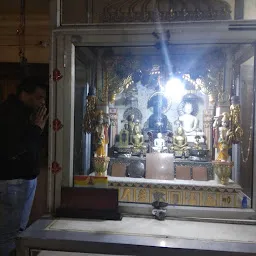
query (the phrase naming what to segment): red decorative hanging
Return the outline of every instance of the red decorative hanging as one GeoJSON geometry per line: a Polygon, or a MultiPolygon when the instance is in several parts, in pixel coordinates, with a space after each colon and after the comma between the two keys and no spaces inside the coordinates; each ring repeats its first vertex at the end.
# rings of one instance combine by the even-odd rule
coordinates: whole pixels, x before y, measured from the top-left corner
{"type": "Polygon", "coordinates": [[[51,170],[52,174],[56,174],[59,173],[62,169],[58,162],[54,161],[52,164],[51,170]]]}
{"type": "Polygon", "coordinates": [[[53,120],[53,125],[52,123],[53,127],[52,125],[54,132],[58,132],[63,126],[63,125],[59,119],[57,118],[53,120]]]}
{"type": "Polygon", "coordinates": [[[60,71],[56,68],[56,69],[53,70],[53,79],[56,83],[57,82],[63,78],[63,76],[60,71]]]}

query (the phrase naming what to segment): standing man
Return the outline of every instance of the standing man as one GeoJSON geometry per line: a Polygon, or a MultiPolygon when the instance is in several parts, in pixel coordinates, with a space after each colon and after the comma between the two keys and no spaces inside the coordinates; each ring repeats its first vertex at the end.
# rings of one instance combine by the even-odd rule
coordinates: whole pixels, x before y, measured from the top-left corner
{"type": "Polygon", "coordinates": [[[7,256],[11,251],[15,250],[15,241],[17,234],[25,229],[27,225],[34,198],[37,182],[37,177],[39,174],[39,165],[41,146],[41,135],[47,120],[47,110],[45,105],[46,91],[46,85],[36,77],[29,77],[18,86],[16,95],[10,95],[6,101],[0,104],[0,256],[7,256]]]}

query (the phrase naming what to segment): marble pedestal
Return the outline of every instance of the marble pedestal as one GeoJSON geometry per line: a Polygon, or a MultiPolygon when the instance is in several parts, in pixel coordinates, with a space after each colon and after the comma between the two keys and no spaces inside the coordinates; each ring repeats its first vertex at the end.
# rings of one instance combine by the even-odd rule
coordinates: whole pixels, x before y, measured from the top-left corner
{"type": "Polygon", "coordinates": [[[108,177],[108,187],[119,189],[119,202],[137,203],[150,204],[156,200],[156,198],[161,198],[161,200],[171,205],[190,206],[214,207],[235,208],[241,208],[242,199],[244,195],[241,187],[230,180],[230,184],[226,186],[219,184],[214,180],[205,181],[183,180],[167,180],[145,179],[124,178],[116,177],[108,177]]]}
{"type": "MultiPolygon", "coordinates": [[[[115,177],[107,176],[108,184],[108,188],[113,188],[118,190],[119,202],[133,203],[148,204],[152,204],[158,197],[162,201],[166,202],[170,205],[177,206],[186,206],[226,208],[241,208],[244,195],[241,187],[230,180],[228,185],[224,185],[218,184],[216,180],[203,181],[187,180],[180,180],[176,179],[172,180],[163,180],[139,178],[119,177],[115,177]]],[[[79,183],[81,176],[74,176],[74,187],[82,187],[81,183],[79,183]]],[[[251,203],[248,198],[248,209],[251,203]]]]}
{"type": "MultiPolygon", "coordinates": [[[[157,197],[171,205],[190,206],[241,208],[241,202],[244,195],[241,187],[230,180],[228,185],[220,185],[214,178],[211,162],[200,162],[184,160],[167,160],[165,165],[153,158],[157,158],[161,155],[157,153],[155,154],[148,154],[149,159],[136,157],[126,158],[112,158],[109,165],[108,174],[108,187],[118,189],[120,202],[151,204],[157,197]],[[135,167],[138,162],[144,165],[146,171],[145,178],[135,178],[127,177],[127,166],[134,164],[135,167]],[[159,171],[163,167],[164,172],[159,174],[159,171]]],[[[248,207],[251,205],[248,199],[248,207]]],[[[74,181],[76,186],[76,177],[74,181]]]]}

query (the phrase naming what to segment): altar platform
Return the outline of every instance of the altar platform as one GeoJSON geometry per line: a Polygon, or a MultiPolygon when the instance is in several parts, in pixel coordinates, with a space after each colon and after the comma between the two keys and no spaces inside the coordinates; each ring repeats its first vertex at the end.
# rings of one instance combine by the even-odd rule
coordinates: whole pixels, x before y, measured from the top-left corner
{"type": "MultiPolygon", "coordinates": [[[[119,202],[146,204],[150,204],[154,201],[158,200],[166,202],[170,205],[175,206],[192,206],[211,207],[242,208],[241,203],[244,195],[242,191],[242,188],[231,180],[228,185],[221,185],[215,180],[204,181],[186,180],[181,180],[177,179],[171,180],[162,180],[141,178],[117,177],[107,176],[105,178],[106,183],[102,183],[107,187],[110,188],[118,189],[119,193],[119,202]]],[[[93,177],[93,172],[90,178],[90,182],[88,182],[88,176],[74,176],[74,187],[80,187],[93,186],[94,183],[97,187],[96,180],[99,179],[104,179],[103,177],[93,177]]],[[[248,209],[250,206],[250,201],[248,197],[248,209]]]]}
{"type": "Polygon", "coordinates": [[[230,224],[172,220],[166,220],[162,222],[149,218],[142,218],[124,217],[122,221],[110,221],[67,219],[43,219],[39,220],[19,236],[17,241],[18,249],[18,256],[37,255],[42,255],[46,256],[51,255],[49,251],[56,252],[58,256],[67,255],[77,252],[84,254],[73,254],[76,255],[92,255],[96,254],[109,255],[164,255],[187,256],[194,255],[198,256],[203,255],[230,255],[234,256],[239,255],[256,255],[256,227],[252,221],[246,225],[230,224]],[[61,254],[61,252],[69,252],[70,254],[61,254]]]}
{"type": "Polygon", "coordinates": [[[241,208],[241,204],[242,190],[240,186],[231,181],[229,185],[225,186],[218,184],[215,180],[205,181],[183,180],[169,180],[167,181],[163,180],[126,178],[112,177],[108,177],[108,187],[114,188],[118,188],[119,192],[119,201],[122,202],[145,203],[151,203],[159,199],[171,205],[197,206],[222,207],[241,208]]]}

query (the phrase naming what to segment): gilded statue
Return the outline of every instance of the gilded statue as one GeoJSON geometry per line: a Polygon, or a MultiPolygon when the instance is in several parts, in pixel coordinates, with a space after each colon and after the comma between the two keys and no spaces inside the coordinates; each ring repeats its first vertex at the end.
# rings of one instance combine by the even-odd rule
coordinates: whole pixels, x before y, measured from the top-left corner
{"type": "Polygon", "coordinates": [[[191,134],[189,133],[195,132],[198,127],[198,124],[199,122],[196,116],[192,115],[193,109],[193,108],[192,104],[187,102],[184,107],[183,110],[184,110],[184,114],[179,117],[179,121],[180,121],[184,130],[186,134],[191,134]]]}
{"type": "Polygon", "coordinates": [[[95,153],[96,157],[102,157],[106,156],[105,149],[105,145],[108,144],[108,130],[109,124],[108,122],[104,122],[104,116],[103,111],[100,111],[97,117],[97,121],[95,129],[94,143],[96,148],[95,153]]]}
{"type": "Polygon", "coordinates": [[[227,161],[229,157],[228,151],[231,146],[231,144],[229,138],[229,122],[230,124],[229,117],[230,119],[229,113],[225,112],[222,115],[221,124],[219,128],[218,129],[218,140],[217,147],[218,155],[216,160],[221,161],[227,161]]]}
{"type": "Polygon", "coordinates": [[[240,110],[239,97],[234,95],[231,99],[231,103],[229,114],[228,112],[224,112],[221,116],[221,120],[217,117],[215,117],[215,120],[213,126],[214,147],[217,148],[218,152],[217,160],[220,161],[227,161],[229,157],[228,150],[231,148],[232,144],[236,144],[240,142],[243,135],[243,131],[240,125],[240,110]]]}
{"type": "Polygon", "coordinates": [[[177,129],[176,134],[173,138],[173,150],[176,151],[184,151],[189,149],[187,141],[187,137],[185,135],[184,130],[182,126],[179,126],[177,129]]]}
{"type": "Polygon", "coordinates": [[[240,110],[239,97],[237,96],[233,96],[231,99],[230,114],[230,125],[229,138],[231,142],[231,143],[236,144],[240,142],[243,135],[243,130],[240,125],[240,110]]]}
{"type": "Polygon", "coordinates": [[[136,148],[140,148],[142,147],[144,142],[143,137],[143,136],[140,131],[140,128],[139,123],[136,123],[133,130],[132,141],[133,146],[136,148]]]}
{"type": "Polygon", "coordinates": [[[130,135],[132,135],[134,130],[135,122],[134,118],[135,118],[133,114],[132,114],[128,116],[128,128],[130,135]]]}

